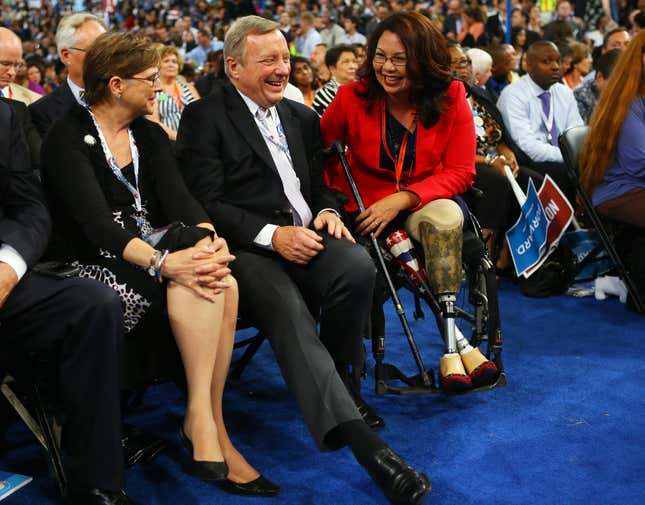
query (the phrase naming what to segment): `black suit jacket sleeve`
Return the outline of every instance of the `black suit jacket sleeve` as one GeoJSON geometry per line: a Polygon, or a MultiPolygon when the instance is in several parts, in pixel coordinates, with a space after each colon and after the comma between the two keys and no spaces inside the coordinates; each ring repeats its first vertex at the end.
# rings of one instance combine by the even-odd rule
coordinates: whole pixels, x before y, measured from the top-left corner
{"type": "Polygon", "coordinates": [[[2,98],[2,101],[6,101],[12,108],[17,118],[17,120],[24,134],[28,149],[31,163],[31,168],[39,174],[40,161],[41,138],[37,130],[32,121],[29,110],[24,103],[16,100],[2,98]]]}
{"type": "Polygon", "coordinates": [[[9,105],[0,102],[0,241],[9,245],[18,251],[28,266],[32,266],[41,256],[48,242],[51,225],[49,214],[43,200],[38,181],[31,167],[27,148],[22,130],[13,111],[9,105]]]}

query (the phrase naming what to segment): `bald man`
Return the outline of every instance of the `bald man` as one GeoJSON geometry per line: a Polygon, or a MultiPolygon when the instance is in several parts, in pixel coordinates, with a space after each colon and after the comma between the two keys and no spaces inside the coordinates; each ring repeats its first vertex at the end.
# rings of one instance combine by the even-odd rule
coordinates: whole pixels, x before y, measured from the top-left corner
{"type": "Polygon", "coordinates": [[[56,36],[57,50],[62,62],[66,65],[68,72],[68,79],[51,93],[30,107],[31,114],[34,125],[43,139],[53,123],[59,119],[76,103],[83,104],[82,97],[84,86],[82,68],[86,51],[97,37],[106,31],[102,20],[92,14],[82,12],[64,16],[57,27],[56,36]]]}
{"type": "Polygon", "coordinates": [[[568,87],[560,83],[560,53],[554,43],[546,41],[538,41],[530,46],[527,52],[527,67],[528,73],[504,89],[497,103],[507,129],[515,142],[531,161],[534,169],[543,174],[549,174],[569,197],[573,197],[573,188],[569,181],[558,144],[558,135],[570,127],[583,125],[573,93],[568,87]]]}
{"type": "Polygon", "coordinates": [[[0,97],[8,98],[22,102],[28,105],[40,99],[41,95],[15,83],[15,79],[17,71],[20,65],[24,65],[22,58],[22,43],[19,37],[12,31],[4,27],[0,27],[0,97]]]}

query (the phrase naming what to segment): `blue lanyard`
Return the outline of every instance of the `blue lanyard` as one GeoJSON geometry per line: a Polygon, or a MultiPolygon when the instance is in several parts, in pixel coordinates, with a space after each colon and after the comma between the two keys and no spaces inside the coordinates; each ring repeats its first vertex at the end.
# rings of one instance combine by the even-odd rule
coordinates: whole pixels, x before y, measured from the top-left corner
{"type": "MultiPolygon", "coordinates": [[[[260,126],[260,130],[264,138],[274,145],[285,154],[291,164],[293,165],[285,133],[280,122],[274,123],[277,134],[277,140],[269,130],[268,118],[265,116],[264,118],[259,120],[260,126]]],[[[273,120],[273,113],[272,116],[272,121],[273,120]]]]}
{"type": "Polygon", "coordinates": [[[130,149],[134,171],[135,183],[134,187],[122,173],[115,158],[111,152],[95,116],[89,107],[86,107],[93,121],[95,127],[97,131],[106,160],[116,178],[125,186],[132,195],[134,200],[134,205],[137,212],[136,219],[138,230],[142,231],[143,219],[142,206],[138,180],[139,170],[139,155],[137,146],[130,128],[128,128],[128,134],[130,149]]]}

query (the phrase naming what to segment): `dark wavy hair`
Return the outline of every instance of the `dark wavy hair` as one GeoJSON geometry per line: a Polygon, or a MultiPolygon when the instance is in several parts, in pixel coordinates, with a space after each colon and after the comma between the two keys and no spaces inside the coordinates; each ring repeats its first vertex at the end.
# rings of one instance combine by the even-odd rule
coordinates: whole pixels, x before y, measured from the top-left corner
{"type": "Polygon", "coordinates": [[[380,99],[385,99],[386,93],[377,80],[373,65],[377,44],[384,32],[389,31],[397,35],[406,49],[407,61],[407,77],[411,83],[409,101],[416,106],[421,124],[427,128],[436,124],[447,105],[445,94],[452,80],[450,70],[450,56],[444,37],[428,18],[417,12],[403,12],[391,15],[378,24],[368,41],[366,60],[359,70],[358,75],[366,85],[366,89],[362,91],[357,90],[357,94],[367,100],[369,112],[380,99]]]}

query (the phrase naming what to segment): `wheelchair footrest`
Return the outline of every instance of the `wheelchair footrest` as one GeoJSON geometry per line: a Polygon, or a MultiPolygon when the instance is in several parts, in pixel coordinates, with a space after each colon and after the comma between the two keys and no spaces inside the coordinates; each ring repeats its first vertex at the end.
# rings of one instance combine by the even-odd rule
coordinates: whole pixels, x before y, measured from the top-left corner
{"type": "MultiPolygon", "coordinates": [[[[435,383],[434,373],[432,369],[426,371],[427,377],[425,382],[420,374],[409,376],[405,375],[400,369],[393,365],[385,363],[377,363],[375,370],[375,378],[376,394],[381,395],[387,394],[406,395],[429,394],[447,394],[439,387],[435,383]],[[405,385],[395,385],[387,381],[397,381],[405,385]]],[[[451,393],[450,396],[455,396],[490,390],[499,387],[507,386],[507,380],[505,372],[501,371],[494,382],[458,393],[451,393]]]]}

